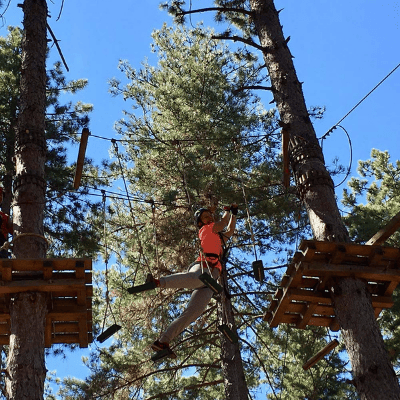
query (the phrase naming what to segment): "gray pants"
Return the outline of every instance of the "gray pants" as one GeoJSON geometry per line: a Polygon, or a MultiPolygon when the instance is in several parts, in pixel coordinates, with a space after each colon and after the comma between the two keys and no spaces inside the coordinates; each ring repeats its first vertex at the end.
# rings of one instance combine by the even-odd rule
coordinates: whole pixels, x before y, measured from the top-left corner
{"type": "MultiPolygon", "coordinates": [[[[204,283],[197,278],[202,274],[202,272],[210,273],[207,268],[202,269],[200,263],[192,265],[186,273],[179,273],[160,278],[160,287],[165,288],[182,288],[195,289],[192,294],[186,309],[177,319],[172,322],[160,338],[160,342],[169,343],[189,325],[199,317],[203,312],[211,299],[213,292],[210,288],[204,286],[204,283]]],[[[220,273],[219,269],[213,267],[211,276],[215,279],[217,279],[220,273]]]]}

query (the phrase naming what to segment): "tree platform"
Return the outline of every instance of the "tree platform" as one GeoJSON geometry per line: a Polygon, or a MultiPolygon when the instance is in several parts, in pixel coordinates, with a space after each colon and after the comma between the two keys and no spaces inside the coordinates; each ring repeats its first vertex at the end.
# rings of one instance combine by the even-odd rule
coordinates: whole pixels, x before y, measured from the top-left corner
{"type": "Polygon", "coordinates": [[[400,281],[400,249],[391,247],[317,241],[303,241],[288,267],[281,281],[281,287],[276,290],[268,309],[264,315],[264,320],[268,321],[271,327],[275,327],[282,323],[294,324],[296,328],[304,329],[307,325],[328,327],[334,331],[339,330],[339,325],[336,319],[332,302],[328,288],[333,278],[348,277],[353,277],[365,280],[372,297],[372,304],[377,319],[382,309],[393,307],[392,293],[400,281]]]}
{"type": "Polygon", "coordinates": [[[92,281],[92,259],[0,259],[0,345],[9,344],[10,330],[10,313],[9,306],[12,295],[18,293],[31,291],[48,293],[48,312],[45,323],[45,346],[50,348],[52,344],[64,343],[71,344],[77,343],[81,347],[87,347],[92,341],[92,298],[93,294],[92,281]]]}

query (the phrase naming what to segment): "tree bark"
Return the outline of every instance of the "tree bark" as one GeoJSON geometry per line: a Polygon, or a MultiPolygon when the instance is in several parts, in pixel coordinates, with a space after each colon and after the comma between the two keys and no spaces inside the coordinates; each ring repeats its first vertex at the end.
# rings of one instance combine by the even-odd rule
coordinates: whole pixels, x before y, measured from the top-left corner
{"type": "Polygon", "coordinates": [[[397,390],[398,384],[398,379],[388,358],[387,353],[383,345],[383,340],[376,320],[371,302],[371,296],[363,281],[350,278],[340,280],[332,289],[335,293],[335,311],[341,327],[341,331],[353,369],[353,381],[362,399],[400,399],[397,390]],[[365,299],[362,303],[362,307],[353,301],[354,294],[365,299]]]}
{"type": "MultiPolygon", "coordinates": [[[[245,378],[241,355],[239,343],[232,343],[225,335],[221,333],[221,348],[222,370],[224,381],[226,400],[246,400],[248,397],[248,388],[245,378]]],[[[234,318],[234,315],[230,299],[228,297],[228,291],[226,281],[227,277],[225,268],[221,277],[223,286],[225,289],[221,295],[221,302],[218,307],[219,315],[219,319],[221,323],[227,325],[234,334],[237,335],[237,330],[234,318]]]]}
{"type": "MultiPolygon", "coordinates": [[[[14,229],[13,252],[15,258],[45,258],[47,245],[43,235],[43,215],[45,200],[45,176],[44,172],[46,151],[45,132],[46,88],[46,57],[47,43],[46,39],[47,5],[46,0],[25,0],[22,6],[24,13],[24,35],[22,45],[22,57],[20,99],[20,109],[15,146],[15,168],[13,220],[14,229]]],[[[46,296],[41,293],[24,292],[14,296],[11,301],[10,311],[11,317],[11,331],[6,383],[7,395],[8,399],[22,400],[43,398],[45,373],[44,352],[44,327],[47,310],[46,296]]]]}
{"type": "Polygon", "coordinates": [[[6,387],[8,398],[17,400],[26,400],[30,399],[34,400],[43,399],[46,372],[44,356],[44,341],[45,319],[47,311],[45,293],[22,293],[14,297],[10,305],[11,323],[10,349],[8,359],[8,377],[6,381],[6,387]]]}
{"type": "MultiPolygon", "coordinates": [[[[335,197],[333,182],[325,166],[323,154],[308,113],[302,90],[302,86],[297,77],[291,54],[287,45],[273,0],[250,0],[253,21],[263,50],[263,55],[268,69],[275,102],[279,111],[282,128],[289,132],[289,147],[290,163],[300,197],[306,208],[315,240],[349,242],[349,236],[340,216],[335,197]]],[[[400,388],[386,351],[381,333],[375,319],[370,297],[364,280],[340,279],[333,284],[331,293],[335,308],[335,313],[341,328],[344,340],[353,369],[354,381],[360,396],[364,400],[389,399],[400,399],[400,388]],[[374,348],[370,350],[371,342],[374,348]]]]}

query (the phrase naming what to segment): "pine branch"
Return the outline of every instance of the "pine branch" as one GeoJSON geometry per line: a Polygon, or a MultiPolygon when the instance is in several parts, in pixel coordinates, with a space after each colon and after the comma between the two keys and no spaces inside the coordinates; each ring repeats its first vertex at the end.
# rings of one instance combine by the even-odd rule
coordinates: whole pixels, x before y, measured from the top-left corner
{"type": "Polygon", "coordinates": [[[161,393],[159,394],[146,399],[147,400],[161,399],[169,395],[175,394],[181,391],[185,390],[189,390],[196,389],[202,387],[210,386],[220,384],[224,382],[223,378],[222,380],[217,380],[210,382],[206,382],[194,385],[192,385],[176,390],[168,392],[161,393]]]}
{"type": "Polygon", "coordinates": [[[237,89],[232,92],[235,94],[236,94],[240,92],[240,91],[249,90],[266,90],[273,91],[273,88],[269,86],[261,86],[254,85],[250,86],[244,86],[237,89]]]}
{"type": "Polygon", "coordinates": [[[261,51],[265,54],[267,52],[267,48],[257,44],[252,40],[251,39],[247,39],[234,35],[235,36],[223,35],[220,35],[216,36],[212,36],[212,39],[225,40],[232,40],[236,42],[237,41],[244,43],[257,49],[261,51]]]}
{"type": "Polygon", "coordinates": [[[50,24],[47,24],[47,28],[50,34],[51,35],[56,46],[62,60],[67,71],[68,73],[69,71],[69,69],[62,52],[60,46],[58,45],[58,41],[55,36],[52,30],[49,25],[50,24]]]}
{"type": "Polygon", "coordinates": [[[177,12],[174,16],[180,17],[191,14],[198,13],[213,11],[222,12],[234,12],[250,16],[254,14],[252,13],[254,12],[243,9],[234,8],[214,7],[208,7],[210,8],[206,8],[193,10],[186,11],[182,10],[181,12],[177,12]]]}

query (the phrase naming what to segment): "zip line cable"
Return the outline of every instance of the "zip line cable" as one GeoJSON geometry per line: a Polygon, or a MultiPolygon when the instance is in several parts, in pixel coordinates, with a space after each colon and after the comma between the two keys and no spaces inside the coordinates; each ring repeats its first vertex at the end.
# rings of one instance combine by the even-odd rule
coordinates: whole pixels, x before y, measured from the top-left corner
{"type": "Polygon", "coordinates": [[[340,125],[342,121],[346,118],[364,101],[384,82],[400,67],[400,63],[394,68],[372,89],[343,117],[334,125],[321,137],[319,138],[321,141],[321,146],[322,148],[322,143],[336,128],[340,128],[344,131],[347,136],[349,142],[350,150],[350,160],[348,168],[345,176],[340,183],[335,185],[335,187],[339,187],[342,183],[343,184],[350,174],[351,170],[352,162],[352,145],[351,141],[350,136],[344,127],[340,125]]]}
{"type": "Polygon", "coordinates": [[[343,117],[330,129],[320,138],[322,139],[326,138],[331,133],[332,133],[335,128],[357,108],[364,100],[368,97],[391,75],[400,67],[400,62],[396,67],[389,72],[375,87],[371,90],[343,117]]]}
{"type": "MultiPolygon", "coordinates": [[[[122,139],[108,138],[103,136],[91,134],[89,135],[95,138],[112,142],[131,143],[139,142],[142,143],[147,143],[160,142],[160,139],[153,139],[149,138],[145,139],[122,139]]],[[[163,139],[162,143],[171,143],[173,146],[181,142],[193,142],[200,143],[205,141],[212,142],[220,142],[222,137],[214,138],[197,138],[192,138],[168,139],[163,139]]],[[[254,143],[250,143],[243,146],[245,146],[257,143],[260,139],[263,139],[273,134],[272,132],[267,134],[259,135],[249,135],[245,137],[248,139],[259,139],[254,143]]],[[[230,140],[233,138],[227,137],[226,140],[230,140]]],[[[82,133],[77,132],[74,134],[79,135],[82,133]]]]}

